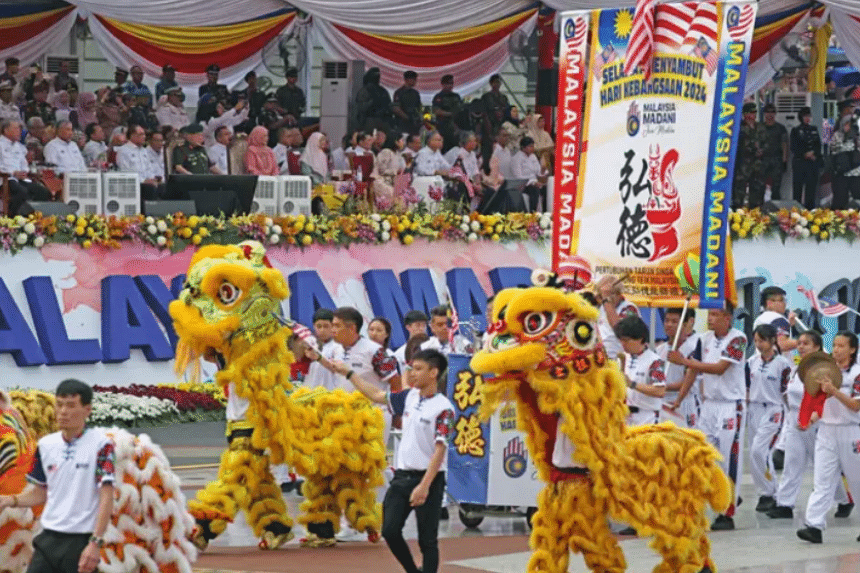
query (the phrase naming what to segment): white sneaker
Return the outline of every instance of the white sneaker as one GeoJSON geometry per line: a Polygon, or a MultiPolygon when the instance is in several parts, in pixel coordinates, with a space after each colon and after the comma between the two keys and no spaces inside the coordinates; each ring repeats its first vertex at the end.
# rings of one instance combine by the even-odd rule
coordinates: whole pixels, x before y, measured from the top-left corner
{"type": "Polygon", "coordinates": [[[347,526],[342,528],[340,532],[335,535],[335,539],[339,542],[350,542],[367,541],[367,534],[356,530],[351,527],[347,526]]]}

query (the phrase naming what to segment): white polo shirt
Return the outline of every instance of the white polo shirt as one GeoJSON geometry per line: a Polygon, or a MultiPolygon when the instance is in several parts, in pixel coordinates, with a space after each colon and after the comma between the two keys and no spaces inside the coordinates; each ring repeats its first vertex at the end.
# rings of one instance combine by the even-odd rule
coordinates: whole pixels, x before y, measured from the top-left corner
{"type": "MultiPolygon", "coordinates": [[[[626,354],[624,373],[631,381],[637,383],[637,388],[644,385],[659,386],[665,386],[665,373],[663,360],[653,351],[647,348],[638,355],[626,354]]],[[[648,396],[636,389],[627,388],[627,405],[637,407],[641,410],[654,411],[660,411],[662,407],[662,398],[648,396]]]]}
{"type": "Polygon", "coordinates": [[[70,442],[65,442],[61,432],[52,433],[39,440],[34,464],[27,481],[47,488],[47,500],[41,518],[42,528],[64,533],[90,533],[94,530],[97,517],[99,490],[102,485],[113,483],[115,458],[113,443],[101,428],[85,428],[82,435],[70,442]]]}
{"type": "MultiPolygon", "coordinates": [[[[622,350],[621,344],[615,334],[613,328],[608,319],[602,304],[600,308],[598,322],[598,330],[605,350],[608,357],[614,360],[622,350]]],[[[618,314],[619,320],[627,316],[638,315],[638,308],[633,304],[623,299],[616,307],[616,313],[618,314]]]]}
{"type": "Polygon", "coordinates": [[[65,142],[57,136],[44,147],[44,155],[46,163],[55,164],[54,171],[58,174],[87,172],[87,168],[86,163],[76,142],[72,140],[65,142]]]}
{"type": "Polygon", "coordinates": [[[749,401],[754,402],[781,405],[783,401],[782,397],[788,386],[791,375],[791,365],[785,357],[780,354],[775,354],[770,361],[765,361],[760,354],[755,354],[748,361],[747,368],[749,379],[749,401]]]}
{"type": "Polygon", "coordinates": [[[152,169],[148,153],[145,147],[138,146],[131,142],[128,142],[117,149],[117,164],[120,171],[127,173],[138,173],[141,182],[149,178],[152,169]]]}
{"type": "Polygon", "coordinates": [[[745,374],[745,355],[747,340],[744,333],[732,327],[724,337],[718,338],[712,330],[702,334],[702,363],[717,363],[724,359],[731,364],[722,375],[702,373],[703,396],[706,400],[727,401],[744,400],[746,395],[745,374]]]}
{"type": "Polygon", "coordinates": [[[453,404],[441,393],[428,398],[422,398],[419,389],[412,388],[400,392],[388,393],[388,408],[392,415],[401,415],[403,420],[401,441],[395,457],[395,469],[418,471],[427,469],[435,449],[436,442],[446,444],[445,453],[438,472],[444,472],[447,467],[447,445],[451,434],[454,418],[453,404]]]}
{"type": "Polygon", "coordinates": [[[794,413],[798,413],[800,408],[805,391],[805,387],[803,383],[800,379],[795,367],[792,372],[790,380],[785,392],[785,401],[789,409],[794,413]]]}
{"type": "Polygon", "coordinates": [[[26,157],[27,153],[26,147],[18,141],[11,141],[8,137],[0,135],[0,171],[11,174],[15,172],[22,171],[27,172],[29,169],[26,157]]]}
{"type": "MultiPolygon", "coordinates": [[[[343,362],[364,380],[372,384],[379,389],[385,391],[389,390],[390,380],[399,373],[397,359],[388,354],[382,346],[362,335],[350,348],[343,348],[343,362]]],[[[352,384],[345,380],[343,376],[338,376],[337,384],[344,388],[353,389],[352,384]]]]}
{"type": "MultiPolygon", "coordinates": [[[[349,392],[354,391],[354,386],[346,382],[344,378],[327,369],[318,361],[312,363],[309,368],[308,373],[305,379],[305,385],[310,388],[318,387],[322,387],[328,390],[333,390],[337,388],[341,388],[349,392]]],[[[343,347],[333,339],[331,339],[323,345],[320,351],[321,356],[330,361],[342,362],[344,352],[343,347]]]]}
{"type": "MultiPolygon", "coordinates": [[[[671,348],[672,341],[668,341],[663,343],[656,348],[657,355],[664,361],[665,375],[667,384],[682,381],[686,371],[686,367],[679,365],[667,361],[668,352],[671,348]]],[[[677,350],[685,357],[689,358],[694,355],[699,344],[700,338],[697,333],[693,333],[679,345],[677,350]]],[[[677,397],[679,391],[667,391],[664,400],[668,403],[672,403],[677,397]]],[[[697,393],[697,385],[695,382],[691,387],[689,393],[697,393]]]]}
{"type": "MultiPolygon", "coordinates": [[[[856,425],[860,424],[860,412],[854,412],[850,410],[835,397],[830,396],[825,399],[821,420],[821,423],[833,425],[856,425]]],[[[854,364],[847,370],[843,370],[842,383],[840,389],[843,393],[852,398],[856,398],[860,397],[860,365],[854,364]]]]}

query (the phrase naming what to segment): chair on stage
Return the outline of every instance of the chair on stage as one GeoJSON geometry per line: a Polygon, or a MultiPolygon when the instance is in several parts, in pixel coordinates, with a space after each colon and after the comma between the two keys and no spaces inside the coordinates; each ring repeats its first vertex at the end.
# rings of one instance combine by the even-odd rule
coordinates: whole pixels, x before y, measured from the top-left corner
{"type": "Polygon", "coordinates": [[[163,147],[165,171],[165,182],[168,178],[173,172],[173,164],[172,159],[174,149],[183,143],[183,137],[174,137],[163,147]]]}
{"type": "Polygon", "coordinates": [[[6,216],[10,216],[9,210],[11,195],[9,183],[10,174],[0,173],[0,179],[2,179],[2,186],[0,186],[0,214],[6,216]]]}
{"type": "Polygon", "coordinates": [[[288,170],[290,175],[302,175],[301,162],[301,156],[298,152],[288,151],[287,156],[288,170]]]}

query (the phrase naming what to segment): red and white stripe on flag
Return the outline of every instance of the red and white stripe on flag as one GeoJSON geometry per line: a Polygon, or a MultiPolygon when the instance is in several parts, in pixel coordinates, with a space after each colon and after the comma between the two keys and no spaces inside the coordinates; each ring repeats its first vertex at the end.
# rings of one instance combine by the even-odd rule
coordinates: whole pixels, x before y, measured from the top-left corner
{"type": "Polygon", "coordinates": [[[717,27],[718,21],[717,8],[715,2],[686,2],[660,5],[656,10],[654,40],[656,46],[655,51],[672,51],[686,44],[695,44],[701,36],[716,44],[718,32],[717,27]]]}
{"type": "Polygon", "coordinates": [[[646,79],[650,77],[652,67],[651,63],[654,47],[654,17],[656,0],[637,0],[630,38],[628,43],[624,68],[624,75],[630,75],[635,72],[636,68],[641,65],[644,69],[644,75],[646,79]]]}

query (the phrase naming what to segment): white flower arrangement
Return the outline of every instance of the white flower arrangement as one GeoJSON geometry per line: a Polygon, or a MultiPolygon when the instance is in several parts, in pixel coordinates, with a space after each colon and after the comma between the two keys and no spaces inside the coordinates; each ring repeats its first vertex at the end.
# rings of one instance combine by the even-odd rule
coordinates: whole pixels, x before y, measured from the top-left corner
{"type": "Polygon", "coordinates": [[[179,414],[179,410],[172,401],[153,397],[140,397],[126,394],[99,392],[95,392],[92,403],[93,408],[89,418],[89,424],[96,426],[110,426],[116,424],[129,426],[139,422],[153,422],[179,414]]]}

